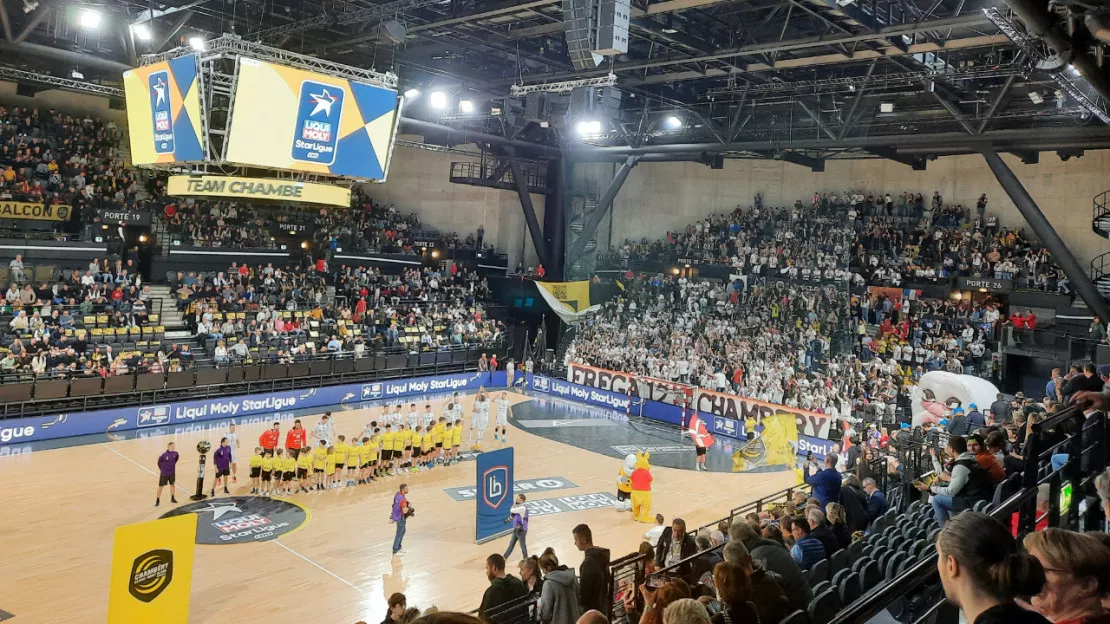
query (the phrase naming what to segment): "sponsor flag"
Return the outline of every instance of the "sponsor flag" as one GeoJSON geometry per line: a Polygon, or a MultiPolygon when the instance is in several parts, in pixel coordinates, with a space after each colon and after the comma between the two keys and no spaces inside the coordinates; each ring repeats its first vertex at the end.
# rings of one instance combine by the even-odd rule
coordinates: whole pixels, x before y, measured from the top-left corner
{"type": "Polygon", "coordinates": [[[175,517],[122,526],[115,530],[109,593],[108,623],[157,622],[161,624],[186,623],[189,619],[189,604],[197,522],[197,514],[186,514],[175,517]]]}
{"type": "Polygon", "coordinates": [[[505,521],[509,518],[514,497],[513,486],[513,448],[509,447],[479,454],[476,463],[477,502],[476,509],[476,543],[482,543],[511,532],[512,526],[505,521]]]}

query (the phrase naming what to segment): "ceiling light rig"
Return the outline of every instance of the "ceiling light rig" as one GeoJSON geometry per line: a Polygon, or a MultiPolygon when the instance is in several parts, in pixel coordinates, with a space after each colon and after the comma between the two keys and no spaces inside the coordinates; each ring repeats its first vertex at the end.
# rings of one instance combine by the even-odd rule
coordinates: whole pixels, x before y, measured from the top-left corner
{"type": "Polygon", "coordinates": [[[610,87],[616,85],[617,77],[611,73],[606,76],[601,77],[531,85],[515,84],[511,86],[510,91],[511,96],[520,96],[538,92],[559,93],[570,92],[577,88],[584,87],[610,87]]]}

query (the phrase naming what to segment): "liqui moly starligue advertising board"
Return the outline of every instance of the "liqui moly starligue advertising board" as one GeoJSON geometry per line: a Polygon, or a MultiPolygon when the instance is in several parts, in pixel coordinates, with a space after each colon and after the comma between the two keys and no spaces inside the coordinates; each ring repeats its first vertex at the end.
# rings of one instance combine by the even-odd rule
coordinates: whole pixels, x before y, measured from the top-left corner
{"type": "Polygon", "coordinates": [[[506,385],[504,372],[488,373],[467,373],[370,382],[327,387],[141,406],[0,420],[0,446],[76,436],[161,427],[213,420],[262,415],[295,410],[427,394],[476,391],[480,386],[499,387],[506,385]]]}

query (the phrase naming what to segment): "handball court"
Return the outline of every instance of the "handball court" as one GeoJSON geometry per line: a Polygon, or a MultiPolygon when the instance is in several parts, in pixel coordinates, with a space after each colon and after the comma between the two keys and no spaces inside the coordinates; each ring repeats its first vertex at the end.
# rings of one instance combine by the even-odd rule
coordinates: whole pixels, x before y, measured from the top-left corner
{"type": "MultiPolygon", "coordinates": [[[[477,607],[487,586],[483,563],[488,554],[505,552],[508,536],[480,545],[474,543],[475,503],[445,489],[474,487],[475,467],[470,457],[454,465],[381,479],[371,484],[283,497],[304,509],[304,523],[271,541],[196,546],[189,622],[297,621],[319,623],[380,622],[390,593],[405,592],[410,607],[468,611],[477,607]],[[418,513],[409,520],[402,557],[390,557],[394,528],[387,518],[393,495],[402,481],[410,485],[409,499],[418,513]]],[[[182,426],[150,437],[90,436],[0,458],[0,480],[9,491],[0,520],[0,610],[13,614],[18,622],[98,622],[106,619],[114,528],[122,525],[152,520],[186,503],[195,486],[198,457],[194,447],[203,439],[217,446],[227,421],[182,426]],[[154,507],[158,455],[174,440],[181,457],[177,469],[178,505],[170,504],[168,486],[159,507],[154,507]]],[[[562,487],[527,492],[529,501],[545,500],[549,514],[533,515],[527,539],[531,555],[553,546],[561,562],[576,568],[582,559],[572,542],[571,527],[583,522],[592,526],[595,544],[610,549],[614,558],[635,551],[649,527],[610,507],[589,508],[614,494],[620,451],[631,443],[660,450],[654,468],[654,513],[683,517],[691,528],[718,519],[735,506],[794,484],[793,471],[764,473],[694,472],[692,452],[678,454],[682,439],[676,428],[629,439],[623,415],[552,399],[538,400],[509,392],[514,405],[508,440],[515,451],[515,479],[562,487]],[[550,422],[521,427],[516,414],[550,422]],[[594,427],[578,422],[593,417],[613,424],[594,427]],[[580,445],[574,441],[612,435],[614,441],[593,439],[580,445]]],[[[248,458],[273,417],[248,417],[239,426],[238,483],[231,486],[232,496],[250,496],[248,458]]],[[[333,408],[337,434],[353,436],[370,420],[380,420],[382,407],[357,404],[333,408]]],[[[309,431],[325,409],[281,413],[282,438],[297,417],[309,431]]],[[[404,398],[404,403],[430,404],[441,415],[447,396],[404,398]]],[[[462,450],[466,454],[473,394],[466,396],[462,450]]],[[[481,446],[495,450],[492,417],[481,446]]],[[[510,557],[509,572],[518,574],[519,549],[510,557]]],[[[210,463],[204,489],[210,489],[213,471],[210,463]]],[[[212,503],[230,502],[221,492],[212,503]]]]}

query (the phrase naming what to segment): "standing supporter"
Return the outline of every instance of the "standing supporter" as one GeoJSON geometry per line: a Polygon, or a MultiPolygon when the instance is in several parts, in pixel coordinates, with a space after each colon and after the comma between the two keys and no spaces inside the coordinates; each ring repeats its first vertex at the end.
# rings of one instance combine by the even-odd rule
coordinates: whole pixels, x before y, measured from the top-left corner
{"type": "MultiPolygon", "coordinates": [[[[681,561],[693,556],[698,550],[693,537],[687,533],[685,521],[679,518],[675,518],[672,523],[671,531],[665,531],[660,537],[657,544],[655,558],[657,565],[665,568],[676,564],[681,561]]],[[[679,576],[686,576],[690,571],[688,563],[678,570],[679,576]]]]}
{"type": "Polygon", "coordinates": [[[578,598],[580,590],[574,571],[560,564],[554,552],[544,552],[539,561],[539,568],[543,571],[544,580],[538,607],[540,620],[544,624],[574,624],[579,617],[580,609],[578,598]]]}
{"type": "Polygon", "coordinates": [[[485,565],[486,575],[490,582],[490,586],[485,590],[479,609],[478,618],[491,624],[511,621],[512,612],[498,613],[496,617],[491,617],[489,611],[528,595],[528,589],[521,580],[505,571],[505,558],[498,554],[493,554],[487,557],[485,565]]]}
{"type": "Polygon", "coordinates": [[[824,456],[824,469],[818,470],[812,474],[808,474],[810,468],[817,469],[816,460],[811,457],[806,466],[806,476],[805,481],[813,487],[813,494],[820,502],[822,508],[831,502],[839,502],[842,479],[836,468],[839,459],[836,453],[830,453],[824,456]]]}
{"type": "Polygon", "coordinates": [[[611,600],[607,593],[609,585],[609,569],[610,553],[608,549],[596,547],[592,541],[592,532],[586,524],[578,524],[572,531],[575,544],[578,549],[584,552],[584,558],[579,570],[579,575],[581,587],[581,606],[583,610],[595,609],[608,614],[611,600]]]}

